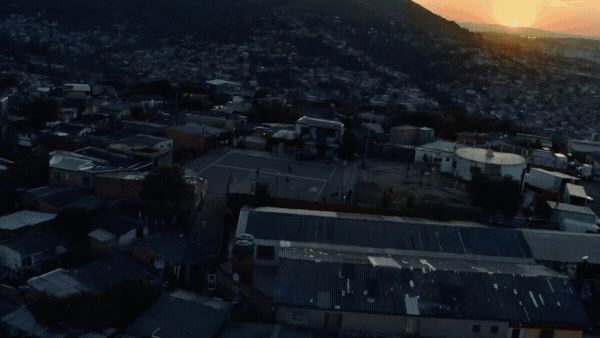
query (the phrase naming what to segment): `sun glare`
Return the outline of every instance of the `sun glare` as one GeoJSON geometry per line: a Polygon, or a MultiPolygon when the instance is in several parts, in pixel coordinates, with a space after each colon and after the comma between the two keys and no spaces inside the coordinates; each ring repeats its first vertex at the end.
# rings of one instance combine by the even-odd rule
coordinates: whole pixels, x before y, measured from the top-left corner
{"type": "Polygon", "coordinates": [[[494,0],[493,7],[493,13],[496,20],[499,24],[511,27],[528,27],[533,25],[536,21],[540,8],[540,2],[537,0],[494,0]]]}

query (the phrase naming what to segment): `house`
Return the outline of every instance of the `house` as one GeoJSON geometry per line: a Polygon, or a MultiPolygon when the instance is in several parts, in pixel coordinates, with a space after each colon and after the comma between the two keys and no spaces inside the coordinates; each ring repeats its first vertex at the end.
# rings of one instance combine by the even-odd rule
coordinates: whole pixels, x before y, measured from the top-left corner
{"type": "Polygon", "coordinates": [[[537,149],[532,150],[527,159],[529,164],[536,167],[548,168],[558,170],[567,170],[569,163],[568,158],[563,154],[557,153],[547,150],[537,149]]]}
{"type": "Polygon", "coordinates": [[[584,187],[579,185],[575,185],[568,182],[565,187],[563,197],[562,195],[562,200],[564,203],[576,205],[585,207],[590,205],[594,202],[593,198],[588,195],[584,187]]]}
{"type": "Polygon", "coordinates": [[[155,168],[158,167],[172,164],[173,158],[173,151],[174,145],[171,139],[148,135],[136,134],[116,141],[109,145],[109,149],[137,158],[143,162],[151,162],[155,168]]]}
{"type": "Polygon", "coordinates": [[[447,173],[453,173],[455,162],[455,153],[459,145],[453,142],[439,140],[434,142],[422,145],[415,148],[415,162],[420,163],[432,164],[439,167],[440,172],[447,173]]]}
{"type": "Polygon", "coordinates": [[[73,123],[70,122],[66,123],[61,123],[53,128],[53,135],[62,136],[84,137],[93,134],[95,131],[94,127],[91,125],[80,123],[73,123]]]}
{"type": "Polygon", "coordinates": [[[128,105],[121,103],[106,103],[108,104],[101,105],[98,109],[99,113],[105,114],[109,116],[110,121],[120,121],[130,116],[130,110],[128,105]]]}
{"type": "Polygon", "coordinates": [[[63,337],[65,336],[55,332],[38,321],[29,309],[27,305],[23,305],[15,310],[3,316],[0,321],[7,335],[11,337],[43,337],[56,338],[63,337]]]}
{"type": "Polygon", "coordinates": [[[40,273],[49,266],[55,263],[59,256],[66,252],[63,240],[49,233],[44,233],[36,231],[30,231],[0,242],[0,266],[8,270],[12,277],[19,277],[25,275],[40,273]]]}
{"type": "Polygon", "coordinates": [[[95,179],[97,175],[113,172],[147,170],[152,167],[152,162],[140,162],[126,155],[107,151],[102,149],[88,147],[75,152],[63,151],[55,151],[50,153],[49,170],[49,181],[51,186],[58,185],[68,185],[88,189],[93,189],[95,185],[95,179]]]}
{"type": "Polygon", "coordinates": [[[435,133],[435,132],[432,128],[424,127],[418,127],[405,125],[403,126],[392,127],[390,130],[390,143],[400,145],[420,146],[425,144],[432,143],[435,133]]]}
{"type": "Polygon", "coordinates": [[[553,148],[553,141],[551,137],[549,137],[538,135],[529,134],[521,133],[517,133],[514,139],[522,144],[530,146],[540,146],[546,148],[553,148]]]}
{"type": "Polygon", "coordinates": [[[106,211],[94,217],[91,226],[92,231],[87,235],[93,245],[103,242],[108,247],[116,246],[121,247],[126,247],[136,240],[148,236],[150,229],[145,219],[141,219],[141,214],[139,210],[125,202],[121,203],[117,202],[108,206],[106,211]]]}
{"type": "Polygon", "coordinates": [[[569,232],[590,232],[595,233],[600,230],[598,226],[600,221],[594,211],[588,207],[563,203],[548,201],[547,204],[552,211],[551,214],[550,221],[558,226],[558,229],[569,232]]]}
{"type": "Polygon", "coordinates": [[[161,275],[166,280],[174,284],[200,290],[205,290],[214,291],[216,288],[216,269],[218,265],[218,258],[216,253],[211,248],[210,242],[218,241],[217,237],[212,241],[205,240],[205,245],[199,240],[192,240],[179,233],[170,232],[166,232],[147,237],[134,242],[129,249],[131,254],[146,264],[155,268],[161,275]]]}
{"type": "Polygon", "coordinates": [[[581,140],[573,139],[569,139],[568,148],[571,153],[584,159],[587,155],[600,152],[600,141],[581,140]]]}
{"type": "Polygon", "coordinates": [[[341,146],[344,129],[344,124],[337,121],[323,119],[304,116],[297,121],[295,129],[297,137],[301,145],[299,150],[302,157],[333,157],[337,155],[337,149],[341,146]]]}
{"type": "Polygon", "coordinates": [[[208,338],[216,337],[219,330],[229,318],[230,305],[218,299],[214,299],[179,290],[177,290],[169,294],[162,295],[157,302],[130,325],[125,331],[123,338],[142,338],[146,337],[179,338],[187,337],[208,338]]]}
{"type": "Polygon", "coordinates": [[[0,216],[0,232],[4,232],[8,233],[13,232],[17,232],[27,228],[40,228],[52,224],[58,214],[51,213],[39,212],[28,210],[23,210],[8,215],[0,216]]]}
{"type": "Polygon", "coordinates": [[[130,120],[123,120],[121,123],[122,129],[130,133],[134,133],[147,134],[152,135],[161,136],[165,135],[166,129],[167,131],[168,126],[164,124],[151,122],[130,120]]]}
{"type": "Polygon", "coordinates": [[[77,93],[84,94],[88,95],[91,94],[91,87],[89,84],[69,83],[65,83],[63,86],[63,94],[77,93]]]}
{"type": "Polygon", "coordinates": [[[561,193],[567,183],[577,183],[580,181],[579,178],[559,172],[546,170],[539,168],[531,168],[529,172],[525,174],[525,184],[528,186],[538,190],[552,191],[553,192],[561,193]]]}
{"type": "MultiPolygon", "coordinates": [[[[118,171],[98,174],[95,178],[94,194],[98,196],[109,198],[123,199],[133,201],[142,201],[142,193],[144,180],[148,172],[125,171],[118,171]]],[[[182,209],[191,210],[198,208],[202,203],[206,195],[207,182],[206,179],[198,177],[186,171],[184,178],[186,185],[186,189],[184,193],[187,198],[181,205],[182,209]]]]}
{"type": "Polygon", "coordinates": [[[131,108],[140,108],[148,110],[163,109],[166,105],[166,101],[164,97],[156,95],[134,95],[129,99],[129,103],[131,108]]]}
{"type": "Polygon", "coordinates": [[[218,128],[227,130],[231,132],[237,131],[241,131],[248,128],[248,121],[246,116],[240,114],[227,112],[220,110],[207,110],[205,111],[192,111],[186,114],[185,119],[186,123],[190,123],[218,128]]]}
{"type": "Polygon", "coordinates": [[[59,213],[68,209],[83,209],[89,211],[97,210],[104,205],[103,199],[90,193],[89,191],[77,187],[67,186],[44,186],[42,187],[34,188],[26,191],[23,196],[23,203],[26,208],[43,212],[54,213],[59,213]]]}
{"type": "Polygon", "coordinates": [[[173,140],[176,149],[191,150],[200,152],[208,149],[217,147],[221,144],[229,144],[230,132],[224,129],[202,125],[189,123],[187,124],[168,128],[166,133],[167,137],[173,140]]]}
{"type": "Polygon", "coordinates": [[[103,255],[100,259],[86,265],[71,269],[57,269],[36,277],[29,279],[27,283],[32,289],[33,292],[43,293],[47,295],[59,298],[63,298],[82,293],[101,294],[123,280],[139,279],[152,281],[156,279],[149,270],[142,264],[133,258],[124,254],[114,253],[103,255]]]}
{"type": "Polygon", "coordinates": [[[238,94],[241,90],[242,83],[220,79],[214,79],[212,80],[208,80],[205,82],[213,92],[218,93],[223,93],[231,95],[238,94]]]}

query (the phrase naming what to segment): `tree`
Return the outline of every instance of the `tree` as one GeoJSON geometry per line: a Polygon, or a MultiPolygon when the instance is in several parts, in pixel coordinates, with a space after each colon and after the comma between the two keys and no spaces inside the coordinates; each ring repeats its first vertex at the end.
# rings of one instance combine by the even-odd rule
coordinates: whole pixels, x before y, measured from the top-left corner
{"type": "Polygon", "coordinates": [[[509,176],[502,179],[496,179],[490,178],[484,175],[473,175],[471,182],[470,181],[466,189],[470,192],[473,202],[484,209],[487,214],[493,214],[500,212],[507,217],[514,217],[518,212],[522,202],[523,198],[519,182],[512,180],[509,176]]]}
{"type": "Polygon", "coordinates": [[[143,200],[160,208],[162,212],[168,215],[175,215],[186,198],[186,185],[183,168],[177,165],[159,167],[148,174],[144,179],[141,196],[143,200]]]}
{"type": "Polygon", "coordinates": [[[377,204],[377,208],[384,209],[388,209],[393,205],[395,198],[395,190],[393,186],[390,186],[383,192],[377,204]]]}

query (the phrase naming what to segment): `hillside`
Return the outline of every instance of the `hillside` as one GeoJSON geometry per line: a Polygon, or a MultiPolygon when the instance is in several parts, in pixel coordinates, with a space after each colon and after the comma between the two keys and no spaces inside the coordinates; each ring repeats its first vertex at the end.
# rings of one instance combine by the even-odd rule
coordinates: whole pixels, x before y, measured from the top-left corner
{"type": "Polygon", "coordinates": [[[246,21],[256,17],[277,13],[287,15],[310,14],[325,16],[338,16],[343,19],[366,23],[381,20],[401,22],[422,32],[431,32],[453,36],[467,36],[468,32],[456,24],[434,14],[410,0],[222,0],[218,1],[210,0],[107,0],[103,1],[89,0],[85,1],[77,0],[6,0],[7,6],[0,7],[0,16],[14,13],[32,15],[43,13],[53,21],[82,28],[92,28],[99,25],[122,24],[126,23],[143,26],[150,31],[163,33],[187,31],[191,32],[209,28],[218,29],[219,24],[230,24],[237,21],[246,21]]]}

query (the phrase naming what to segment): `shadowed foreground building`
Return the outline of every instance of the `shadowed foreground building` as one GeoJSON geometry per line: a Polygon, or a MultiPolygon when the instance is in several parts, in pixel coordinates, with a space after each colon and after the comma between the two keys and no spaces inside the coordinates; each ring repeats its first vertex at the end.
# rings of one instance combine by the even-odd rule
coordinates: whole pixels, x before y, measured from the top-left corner
{"type": "Polygon", "coordinates": [[[536,263],[521,232],[463,225],[430,223],[393,217],[357,215],[271,208],[242,209],[232,259],[234,272],[240,276],[242,293],[249,303],[272,304],[272,313],[265,314],[276,322],[328,332],[431,337],[580,337],[589,325],[588,316],[568,277],[536,263]]]}

